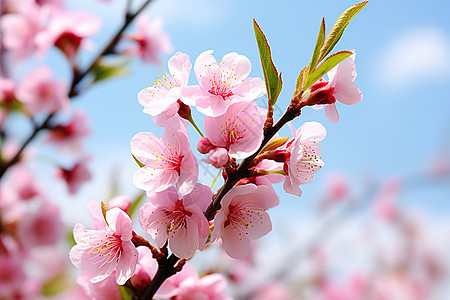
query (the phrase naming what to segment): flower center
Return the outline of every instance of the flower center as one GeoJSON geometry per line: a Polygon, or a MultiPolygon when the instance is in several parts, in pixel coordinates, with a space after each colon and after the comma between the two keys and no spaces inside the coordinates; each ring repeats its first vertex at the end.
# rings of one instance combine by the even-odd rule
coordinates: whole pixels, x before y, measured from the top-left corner
{"type": "Polygon", "coordinates": [[[98,268],[101,269],[105,265],[118,262],[123,250],[122,245],[121,235],[117,235],[116,233],[109,233],[105,232],[104,234],[95,237],[91,237],[89,242],[93,245],[89,254],[99,257],[100,258],[91,264],[99,265],[98,268]]]}
{"type": "Polygon", "coordinates": [[[217,64],[218,68],[213,68],[217,70],[215,71],[211,70],[211,67],[207,69],[207,75],[211,84],[211,88],[207,91],[211,94],[221,96],[225,100],[229,97],[233,95],[232,88],[237,80],[237,78],[234,71],[234,67],[228,71],[222,67],[226,64],[223,61],[222,64],[217,64]]]}

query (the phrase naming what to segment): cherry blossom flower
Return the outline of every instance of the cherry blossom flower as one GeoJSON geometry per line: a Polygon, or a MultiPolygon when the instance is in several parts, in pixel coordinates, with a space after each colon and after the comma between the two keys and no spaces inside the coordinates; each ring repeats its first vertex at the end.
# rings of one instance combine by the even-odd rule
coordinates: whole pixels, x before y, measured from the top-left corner
{"type": "MultiPolygon", "coordinates": [[[[104,229],[108,226],[105,221],[103,214],[102,209],[99,203],[94,199],[90,199],[86,206],[88,211],[90,215],[93,220],[93,225],[92,223],[91,229],[98,230],[104,229]]],[[[128,197],[124,196],[117,196],[108,201],[107,206],[107,210],[117,207],[127,213],[128,208],[130,207],[131,203],[128,197]]]]}
{"type": "Polygon", "coordinates": [[[224,114],[214,117],[205,116],[204,121],[204,126],[205,132],[212,145],[228,149],[230,157],[238,159],[242,159],[248,157],[258,149],[261,144],[263,137],[263,129],[265,118],[263,110],[258,107],[255,102],[240,102],[230,105],[224,114]]]}
{"type": "Polygon", "coordinates": [[[57,112],[62,109],[68,109],[70,105],[68,96],[68,90],[64,81],[52,79],[52,72],[50,68],[46,66],[41,66],[29,73],[27,77],[22,80],[17,89],[17,99],[24,104],[26,111],[32,115],[36,114],[37,112],[44,111],[51,113],[57,112]]]}
{"type": "Polygon", "coordinates": [[[180,196],[174,187],[171,187],[162,192],[156,193],[149,193],[150,202],[145,204],[140,210],[140,215],[139,219],[142,228],[154,238],[158,247],[162,247],[168,240],[171,251],[180,258],[188,258],[192,257],[196,250],[202,248],[205,242],[209,232],[209,224],[203,213],[211,202],[212,197],[212,193],[210,188],[197,182],[191,193],[180,196]]]}
{"type": "Polygon", "coordinates": [[[309,183],[313,181],[313,176],[324,164],[320,156],[320,151],[318,143],[324,139],[326,135],[326,130],[319,122],[306,122],[298,129],[294,138],[287,146],[287,150],[290,154],[290,157],[284,162],[284,168],[287,175],[284,181],[283,187],[286,192],[301,197],[302,192],[298,185],[309,183]]]}
{"type": "Polygon", "coordinates": [[[198,278],[198,273],[189,262],[186,262],[181,271],[170,277],[164,281],[164,282],[158,290],[154,296],[158,298],[170,299],[177,295],[178,289],[182,282],[191,277],[198,278]]]}
{"type": "Polygon", "coordinates": [[[18,165],[12,169],[11,183],[9,185],[10,189],[16,194],[18,199],[27,201],[39,195],[40,194],[40,190],[36,181],[36,180],[29,170],[28,170],[22,165],[18,165]]]}
{"type": "Polygon", "coordinates": [[[223,198],[221,202],[222,208],[216,215],[214,219],[214,228],[212,233],[211,240],[214,241],[221,238],[225,252],[230,256],[234,258],[246,258],[250,253],[250,239],[258,239],[271,231],[272,227],[269,215],[264,211],[279,204],[279,199],[273,190],[264,185],[249,184],[233,187],[223,198]]]}
{"type": "Polygon", "coordinates": [[[81,186],[83,182],[88,181],[93,177],[90,172],[87,168],[87,160],[88,159],[84,158],[74,165],[71,169],[67,169],[61,168],[56,170],[56,176],[62,179],[66,182],[68,189],[69,193],[76,194],[81,186]]]}
{"type": "Polygon", "coordinates": [[[251,69],[251,64],[248,58],[233,52],[225,55],[219,64],[212,55],[213,50],[207,50],[200,54],[196,60],[194,67],[199,86],[190,86],[183,90],[183,94],[186,98],[190,98],[195,101],[195,105],[200,112],[208,116],[218,116],[224,113],[230,105],[238,102],[255,100],[266,93],[266,88],[263,80],[255,77],[248,77],[251,69]]]}
{"type": "Polygon", "coordinates": [[[89,48],[89,45],[86,38],[92,36],[99,30],[101,22],[99,18],[84,11],[68,11],[57,9],[53,9],[49,24],[45,29],[37,34],[36,39],[36,43],[38,46],[41,54],[51,47],[56,46],[70,59],[76,55],[80,46],[89,48]]]}
{"type": "Polygon", "coordinates": [[[0,298],[7,299],[11,299],[16,291],[20,289],[26,280],[26,276],[22,267],[22,257],[11,253],[6,255],[0,255],[0,298]]]}
{"type": "Polygon", "coordinates": [[[59,124],[51,128],[49,131],[48,141],[54,143],[64,150],[71,149],[80,149],[80,140],[90,134],[89,120],[86,114],[83,110],[79,110],[73,113],[71,120],[67,124],[63,125],[59,124]]]}
{"type": "Polygon", "coordinates": [[[73,231],[75,240],[77,244],[70,250],[70,258],[73,264],[84,271],[92,272],[87,275],[90,282],[94,283],[102,281],[116,271],[115,277],[117,285],[123,285],[134,273],[138,259],[138,253],[135,247],[131,241],[132,235],[132,222],[129,216],[119,208],[112,208],[106,212],[106,219],[108,226],[102,230],[86,230],[84,226],[80,224],[76,224],[73,231]]]}
{"type": "Polygon", "coordinates": [[[183,194],[189,193],[197,182],[198,174],[198,167],[197,162],[190,148],[189,140],[185,128],[177,128],[165,127],[162,138],[156,137],[153,133],[147,132],[141,132],[135,135],[131,141],[131,151],[133,155],[143,166],[134,174],[133,181],[136,187],[148,191],[160,192],[176,184],[179,191],[183,194]]]}
{"type": "Polygon", "coordinates": [[[38,33],[44,29],[44,24],[49,14],[49,10],[45,8],[40,8],[35,2],[28,1],[29,3],[24,3],[18,7],[17,13],[3,15],[0,21],[0,28],[3,35],[3,43],[6,49],[10,50],[12,53],[13,60],[23,59],[32,54],[36,48],[36,44],[35,40],[38,33]]]}
{"type": "Polygon", "coordinates": [[[161,64],[158,55],[161,53],[169,53],[173,51],[173,47],[171,43],[169,35],[162,30],[163,22],[161,18],[150,20],[146,14],[142,14],[137,17],[136,22],[137,32],[131,36],[131,39],[137,42],[139,47],[128,52],[139,54],[142,60],[147,63],[161,64]]]}
{"type": "Polygon", "coordinates": [[[192,66],[187,54],[177,52],[170,58],[168,63],[169,73],[167,73],[156,81],[155,80],[153,85],[140,91],[138,95],[138,100],[140,104],[144,106],[143,112],[151,115],[158,126],[163,126],[166,121],[177,114],[180,106],[178,101],[186,102],[186,99],[181,97],[181,92],[183,87],[187,86],[190,72],[192,66]]]}
{"type": "Polygon", "coordinates": [[[354,54],[344,60],[328,72],[329,81],[327,82],[321,79],[312,85],[310,89],[311,91],[311,97],[315,99],[311,101],[316,103],[313,104],[325,105],[325,114],[331,123],[337,123],[339,120],[339,116],[335,104],[336,100],[347,105],[352,105],[358,103],[362,100],[362,93],[354,82],[357,76],[356,69],[354,62],[356,54],[354,54]]]}

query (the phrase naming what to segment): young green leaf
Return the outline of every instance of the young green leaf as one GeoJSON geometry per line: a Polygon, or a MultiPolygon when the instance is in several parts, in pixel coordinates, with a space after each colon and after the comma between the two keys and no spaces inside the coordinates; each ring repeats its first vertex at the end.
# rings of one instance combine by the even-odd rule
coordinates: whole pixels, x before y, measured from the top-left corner
{"type": "Polygon", "coordinates": [[[349,8],[341,14],[341,15],[333,26],[321,50],[320,49],[320,54],[318,60],[320,61],[328,55],[332,50],[341,37],[345,29],[349,23],[352,18],[360,11],[364,8],[368,1],[363,1],[365,2],[360,3],[349,8]]]}
{"type": "Polygon", "coordinates": [[[143,165],[132,153],[132,156],[133,158],[140,168],[145,167],[144,163],[143,165]]]}
{"type": "Polygon", "coordinates": [[[307,68],[308,67],[306,67],[302,69],[297,79],[296,83],[296,87],[295,91],[293,95],[294,97],[297,96],[298,93],[301,88],[302,88],[304,79],[304,74],[307,68]]]}
{"type": "Polygon", "coordinates": [[[253,18],[254,28],[255,34],[261,59],[261,63],[265,80],[266,87],[270,101],[271,105],[275,104],[279,95],[281,91],[282,85],[281,74],[279,74],[272,60],[270,48],[268,44],[267,40],[261,29],[255,20],[253,18]]]}
{"type": "Polygon", "coordinates": [[[262,153],[266,151],[273,150],[274,150],[279,147],[280,147],[286,143],[289,139],[289,137],[276,137],[278,138],[274,138],[267,143],[266,146],[259,152],[262,153]]]}
{"type": "Polygon", "coordinates": [[[308,88],[315,82],[319,79],[326,73],[338,64],[343,60],[353,54],[353,52],[349,51],[341,51],[330,56],[318,67],[316,69],[313,73],[309,75],[303,87],[303,90],[306,90],[308,88]]]}
{"type": "Polygon", "coordinates": [[[101,208],[103,217],[107,225],[109,226],[109,225],[106,218],[107,207],[105,203],[102,200],[101,204],[101,208]]]}
{"type": "Polygon", "coordinates": [[[325,21],[323,17],[321,24],[319,32],[314,50],[313,55],[310,62],[307,74],[309,74],[314,70],[316,66],[320,61],[318,60],[320,52],[325,40],[325,21]]]}
{"type": "Polygon", "coordinates": [[[125,76],[129,74],[129,72],[126,67],[128,61],[108,60],[104,59],[97,63],[92,70],[94,77],[94,82],[102,81],[109,78],[121,76],[125,76]]]}
{"type": "Polygon", "coordinates": [[[131,289],[129,287],[120,285],[118,287],[122,300],[133,300],[133,293],[131,289]]]}

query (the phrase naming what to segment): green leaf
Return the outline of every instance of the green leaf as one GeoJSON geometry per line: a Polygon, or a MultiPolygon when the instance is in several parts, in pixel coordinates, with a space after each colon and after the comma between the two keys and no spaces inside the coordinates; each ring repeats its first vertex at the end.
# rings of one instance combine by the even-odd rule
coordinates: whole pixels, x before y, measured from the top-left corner
{"type": "Polygon", "coordinates": [[[255,35],[257,41],[261,62],[262,67],[264,75],[267,92],[270,100],[270,104],[273,105],[275,104],[279,95],[281,91],[282,86],[281,73],[279,74],[272,60],[270,48],[266,38],[260,27],[258,26],[257,22],[253,19],[255,35]]]}
{"type": "Polygon", "coordinates": [[[298,93],[301,88],[302,88],[304,80],[304,74],[307,68],[308,67],[306,67],[302,69],[297,79],[296,84],[296,88],[294,93],[294,97],[297,96],[298,93]]]}
{"type": "Polygon", "coordinates": [[[345,29],[349,23],[352,18],[360,11],[364,8],[368,1],[363,1],[365,2],[360,3],[349,8],[341,14],[341,15],[333,26],[320,52],[319,61],[326,57],[332,50],[341,37],[345,29]]]}
{"type": "Polygon", "coordinates": [[[286,143],[288,141],[289,137],[276,137],[278,138],[274,138],[268,142],[260,152],[261,153],[266,152],[264,151],[274,150],[279,147],[286,143]]]}
{"type": "Polygon", "coordinates": [[[102,200],[101,205],[102,214],[107,225],[109,226],[109,225],[106,218],[107,207],[105,203],[102,200]]]}
{"type": "Polygon", "coordinates": [[[44,296],[52,296],[61,292],[68,288],[70,284],[69,278],[67,274],[63,271],[63,272],[50,279],[44,283],[41,290],[41,294],[44,296]]]}
{"type": "Polygon", "coordinates": [[[94,82],[102,81],[109,78],[121,76],[125,76],[129,74],[129,72],[126,67],[128,61],[120,60],[113,60],[102,59],[95,66],[92,70],[94,77],[94,82]]]}
{"type": "Polygon", "coordinates": [[[309,75],[304,85],[303,89],[305,90],[309,87],[326,73],[338,64],[343,60],[353,54],[353,52],[349,51],[341,51],[330,56],[318,67],[316,69],[313,73],[309,75]]]}
{"type": "Polygon", "coordinates": [[[133,300],[133,292],[129,287],[121,285],[119,285],[118,288],[122,299],[125,300],[133,300]]]}
{"type": "Polygon", "coordinates": [[[307,74],[309,75],[315,68],[316,66],[320,61],[318,60],[320,52],[325,40],[325,21],[323,17],[321,24],[319,32],[314,50],[313,55],[310,62],[307,74]]]}
{"type": "Polygon", "coordinates": [[[146,194],[145,192],[141,192],[132,202],[129,208],[128,212],[130,216],[131,218],[142,200],[146,194]]]}
{"type": "Polygon", "coordinates": [[[132,153],[132,156],[135,161],[139,166],[140,168],[145,167],[144,163],[143,165],[132,153]]]}

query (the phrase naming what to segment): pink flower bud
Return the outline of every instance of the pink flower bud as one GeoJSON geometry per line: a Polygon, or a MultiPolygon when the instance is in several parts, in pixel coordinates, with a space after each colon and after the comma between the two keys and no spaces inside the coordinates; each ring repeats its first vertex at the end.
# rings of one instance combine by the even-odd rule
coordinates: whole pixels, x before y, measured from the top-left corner
{"type": "Polygon", "coordinates": [[[115,207],[117,207],[126,212],[127,212],[131,204],[131,203],[128,197],[124,196],[116,196],[109,201],[108,205],[109,209],[111,209],[115,207]]]}
{"type": "Polygon", "coordinates": [[[286,150],[275,150],[273,153],[273,160],[277,162],[284,162],[290,158],[291,154],[286,150]]]}
{"type": "Polygon", "coordinates": [[[331,86],[327,82],[322,79],[317,82],[311,86],[311,92],[309,96],[305,99],[306,105],[310,106],[317,105],[332,104],[336,102],[336,99],[333,94],[334,94],[335,87],[331,86]]]}
{"type": "Polygon", "coordinates": [[[144,291],[146,287],[150,284],[151,280],[150,276],[147,272],[142,266],[138,264],[134,273],[130,280],[132,285],[138,290],[140,291],[144,291]]]}
{"type": "Polygon", "coordinates": [[[216,148],[208,152],[208,158],[203,160],[204,161],[213,165],[214,167],[219,168],[224,167],[222,166],[226,165],[229,160],[228,151],[224,148],[216,148]]]}
{"type": "Polygon", "coordinates": [[[206,154],[215,148],[214,144],[213,146],[212,144],[208,138],[209,137],[203,137],[199,139],[197,145],[197,149],[200,153],[205,154],[206,154]]]}

